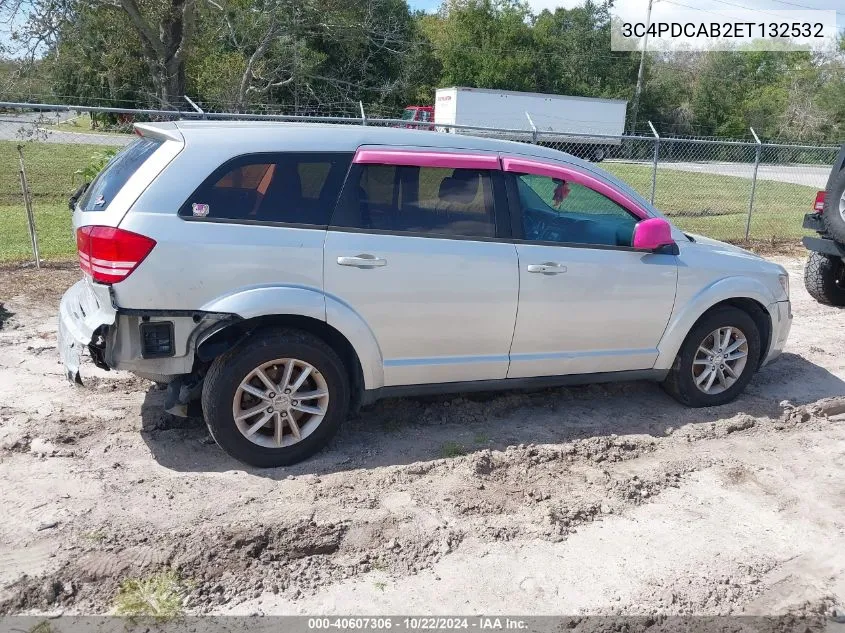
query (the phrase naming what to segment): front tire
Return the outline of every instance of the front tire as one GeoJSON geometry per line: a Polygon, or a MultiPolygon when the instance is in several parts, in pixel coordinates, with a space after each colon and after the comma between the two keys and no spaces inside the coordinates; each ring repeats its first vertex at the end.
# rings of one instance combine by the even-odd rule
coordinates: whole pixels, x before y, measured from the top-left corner
{"type": "Polygon", "coordinates": [[[758,366],[761,352],[760,334],[755,322],[745,311],[732,307],[717,308],[699,320],[687,336],[663,385],[664,389],[678,401],[690,407],[718,406],[734,400],[747,386],[758,366]]]}
{"type": "Polygon", "coordinates": [[[820,303],[833,306],[845,306],[845,263],[842,258],[816,252],[810,252],[804,274],[805,286],[809,294],[820,303]]]}
{"type": "Polygon", "coordinates": [[[226,453],[242,462],[261,468],[285,466],[304,460],[325,446],[348,414],[350,396],[349,379],[343,363],[333,349],[318,337],[299,330],[271,329],[257,332],[240,345],[217,358],[212,364],[204,380],[201,402],[204,415],[210,434],[226,453]]]}

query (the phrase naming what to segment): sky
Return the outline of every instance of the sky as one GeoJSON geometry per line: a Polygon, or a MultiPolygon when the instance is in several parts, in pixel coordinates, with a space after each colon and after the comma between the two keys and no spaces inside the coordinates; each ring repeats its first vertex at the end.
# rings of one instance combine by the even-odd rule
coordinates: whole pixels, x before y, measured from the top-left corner
{"type": "MultiPolygon", "coordinates": [[[[710,15],[739,8],[758,9],[762,11],[805,8],[823,10],[838,10],[837,23],[840,29],[845,29],[845,8],[842,0],[676,0],[656,0],[655,6],[662,3],[661,12],[663,17],[671,15],[673,11],[683,12],[682,4],[706,12],[710,15]]],[[[553,10],[558,7],[569,8],[583,4],[583,0],[527,0],[529,4],[536,13],[544,9],[553,10]]],[[[645,19],[647,0],[616,0],[615,7],[626,12],[641,9],[643,22],[645,19]]],[[[412,9],[419,9],[431,12],[436,11],[441,4],[440,0],[407,0],[412,9]]]]}

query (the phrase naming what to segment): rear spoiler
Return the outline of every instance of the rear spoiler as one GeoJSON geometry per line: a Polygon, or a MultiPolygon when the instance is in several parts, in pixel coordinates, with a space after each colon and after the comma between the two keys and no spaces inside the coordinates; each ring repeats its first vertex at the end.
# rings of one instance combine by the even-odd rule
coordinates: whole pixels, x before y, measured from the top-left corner
{"type": "Polygon", "coordinates": [[[171,122],[165,122],[163,123],[135,123],[134,128],[136,133],[143,137],[175,141],[180,143],[184,143],[184,138],[175,123],[171,122]]]}
{"type": "Polygon", "coordinates": [[[841,147],[830,173],[825,189],[829,192],[834,179],[845,166],[845,143],[841,147]]]}

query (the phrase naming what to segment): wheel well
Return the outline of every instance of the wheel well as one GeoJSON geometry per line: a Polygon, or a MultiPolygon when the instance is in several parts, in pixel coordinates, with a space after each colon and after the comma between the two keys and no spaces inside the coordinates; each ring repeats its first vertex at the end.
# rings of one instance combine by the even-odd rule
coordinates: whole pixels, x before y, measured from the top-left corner
{"type": "Polygon", "coordinates": [[[197,347],[197,357],[200,361],[208,362],[233,348],[249,335],[258,330],[273,327],[281,327],[306,331],[322,339],[339,355],[347,371],[352,389],[352,411],[357,410],[364,387],[363,373],[359,357],[352,345],[343,334],[324,321],[299,315],[266,315],[238,321],[213,334],[197,347]]]}
{"type": "Polygon", "coordinates": [[[761,349],[759,362],[762,363],[766,359],[771,341],[772,325],[770,316],[766,308],[761,304],[755,300],[748,298],[731,298],[711,306],[699,319],[699,321],[711,312],[722,307],[729,306],[737,308],[747,313],[754,321],[760,333],[761,345],[761,349]]]}

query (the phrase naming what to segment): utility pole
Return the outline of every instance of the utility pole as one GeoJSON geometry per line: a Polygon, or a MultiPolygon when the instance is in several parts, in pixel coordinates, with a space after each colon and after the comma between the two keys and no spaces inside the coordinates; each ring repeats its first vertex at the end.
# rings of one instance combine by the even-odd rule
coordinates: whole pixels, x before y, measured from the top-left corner
{"type": "Polygon", "coordinates": [[[646,31],[643,39],[641,57],[638,71],[638,75],[633,102],[632,111],[632,120],[630,130],[630,134],[635,134],[637,122],[639,105],[644,73],[644,65],[649,32],[653,0],[649,0],[648,5],[646,23],[646,31]]]}

